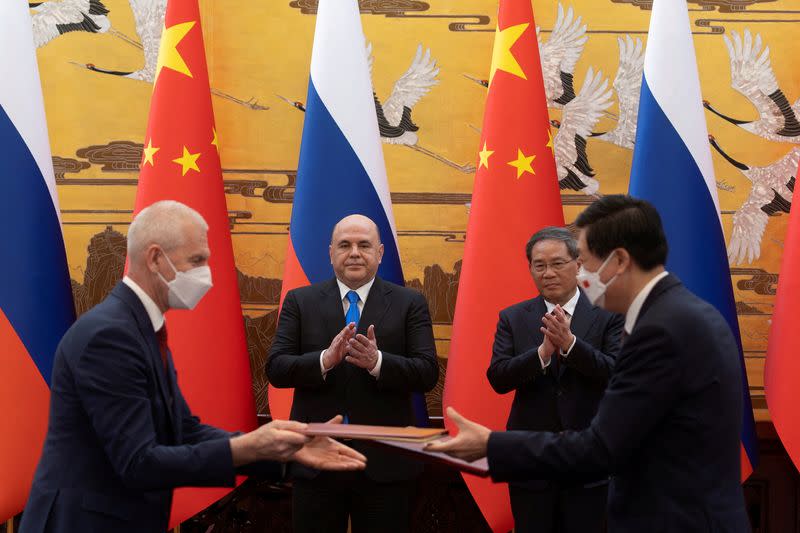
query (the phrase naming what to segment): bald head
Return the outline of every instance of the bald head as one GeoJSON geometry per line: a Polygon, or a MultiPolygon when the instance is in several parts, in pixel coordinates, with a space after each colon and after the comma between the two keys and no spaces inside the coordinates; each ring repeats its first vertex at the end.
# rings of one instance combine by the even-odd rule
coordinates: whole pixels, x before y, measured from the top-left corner
{"type": "Polygon", "coordinates": [[[209,227],[203,217],[195,210],[180,202],[169,200],[165,200],[154,203],[140,211],[133,220],[129,228],[127,238],[127,245],[128,261],[135,262],[153,243],[168,252],[184,244],[190,232],[196,229],[206,233],[209,227]]]}
{"type": "Polygon", "coordinates": [[[351,289],[356,289],[373,279],[376,274],[383,255],[384,248],[380,241],[380,237],[378,228],[374,221],[364,215],[354,214],[341,219],[335,226],[332,232],[331,243],[329,248],[331,263],[337,278],[351,289]]]}
{"type": "Polygon", "coordinates": [[[380,233],[377,224],[371,219],[363,215],[356,214],[346,216],[342,219],[334,226],[331,237],[331,243],[332,245],[336,237],[337,231],[341,231],[345,229],[356,228],[366,231],[374,231],[378,243],[380,243],[380,233]]]}

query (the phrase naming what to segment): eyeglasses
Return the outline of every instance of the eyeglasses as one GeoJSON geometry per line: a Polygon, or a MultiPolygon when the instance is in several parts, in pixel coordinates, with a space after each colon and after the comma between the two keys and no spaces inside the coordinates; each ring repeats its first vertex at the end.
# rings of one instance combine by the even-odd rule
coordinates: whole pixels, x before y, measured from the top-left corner
{"type": "Polygon", "coordinates": [[[551,263],[533,263],[532,267],[532,271],[538,274],[544,274],[549,266],[554,272],[559,272],[563,270],[567,265],[576,259],[571,259],[567,261],[563,260],[557,260],[551,263]]]}

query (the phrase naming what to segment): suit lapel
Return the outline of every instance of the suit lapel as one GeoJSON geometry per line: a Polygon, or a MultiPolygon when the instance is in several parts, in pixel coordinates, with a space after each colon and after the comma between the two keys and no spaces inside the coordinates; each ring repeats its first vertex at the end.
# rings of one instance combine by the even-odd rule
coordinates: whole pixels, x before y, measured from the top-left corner
{"type": "Polygon", "coordinates": [[[376,277],[373,285],[370,290],[361,315],[357,329],[360,334],[366,335],[369,326],[374,325],[376,330],[379,330],[380,323],[388,310],[391,303],[390,295],[392,291],[391,287],[387,284],[383,283],[381,279],[376,277]]]}
{"type": "MultiPolygon", "coordinates": [[[[579,297],[571,321],[571,332],[578,338],[585,338],[589,332],[594,321],[597,309],[591,305],[585,295],[579,289],[579,297]]],[[[562,375],[567,365],[565,364],[559,364],[559,378],[562,375]]]]}
{"type": "Polygon", "coordinates": [[[170,391],[171,391],[173,400],[171,404],[171,419],[173,426],[177,444],[181,443],[183,438],[182,433],[182,426],[181,419],[182,407],[179,403],[178,398],[179,397],[176,373],[171,352],[168,348],[166,380],[170,391]]]}
{"type": "Polygon", "coordinates": [[[170,409],[171,405],[167,379],[164,370],[157,338],[151,321],[139,297],[123,282],[119,282],[112,292],[127,304],[131,310],[138,329],[148,348],[148,354],[152,369],[155,374],[157,385],[164,404],[168,410],[166,417],[173,435],[176,435],[174,416],[170,409]]]}
{"type": "Polygon", "coordinates": [[[581,292],[573,314],[571,321],[571,330],[576,337],[582,338],[586,337],[594,321],[597,309],[590,304],[586,296],[581,292]]]}
{"type": "Polygon", "coordinates": [[[321,313],[331,339],[337,335],[345,327],[345,319],[342,301],[335,277],[321,285],[320,290],[319,299],[321,307],[321,313]]]}
{"type": "Polygon", "coordinates": [[[530,347],[538,347],[543,342],[543,335],[540,330],[543,325],[542,318],[547,311],[544,299],[540,296],[539,296],[531,300],[525,308],[527,313],[529,314],[529,322],[532,326],[527,330],[530,337],[530,347]]]}

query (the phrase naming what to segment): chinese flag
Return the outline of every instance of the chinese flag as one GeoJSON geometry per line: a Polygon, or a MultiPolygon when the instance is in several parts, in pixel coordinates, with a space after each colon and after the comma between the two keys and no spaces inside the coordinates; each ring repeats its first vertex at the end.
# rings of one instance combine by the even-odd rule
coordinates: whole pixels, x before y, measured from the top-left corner
{"type": "Polygon", "coordinates": [[[800,470],[800,390],[797,385],[800,381],[800,337],[797,333],[797,317],[800,313],[800,301],[797,296],[800,292],[800,247],[800,209],[795,202],[791,209],[788,229],[785,241],[766,358],[765,375],[764,379],[766,396],[769,412],[775,428],[785,448],[796,468],[800,470]]]}
{"type": "MultiPolygon", "coordinates": [[[[158,200],[171,199],[187,204],[202,214],[209,226],[210,265],[214,286],[193,311],[169,311],[168,317],[170,344],[181,389],[191,409],[203,422],[230,430],[249,430],[255,428],[256,420],[249,361],[246,344],[226,206],[199,11],[197,0],[169,0],[162,35],[135,206],[135,213],[158,200]]],[[[227,493],[229,489],[192,489],[177,489],[173,505],[170,528],[194,515],[227,493]]]]}
{"type": "MultiPolygon", "coordinates": [[[[515,303],[535,296],[536,292],[525,256],[525,245],[533,233],[545,226],[563,226],[564,222],[555,164],[533,14],[530,0],[500,0],[479,155],[450,347],[443,401],[445,407],[452,406],[467,417],[499,431],[505,427],[512,398],[511,394],[500,396],[491,389],[485,374],[491,358],[493,340],[499,311],[515,303]]],[[[465,481],[493,531],[509,531],[513,525],[507,486],[465,474],[465,481]]],[[[448,430],[455,431],[455,425],[447,421],[448,430]]]]}

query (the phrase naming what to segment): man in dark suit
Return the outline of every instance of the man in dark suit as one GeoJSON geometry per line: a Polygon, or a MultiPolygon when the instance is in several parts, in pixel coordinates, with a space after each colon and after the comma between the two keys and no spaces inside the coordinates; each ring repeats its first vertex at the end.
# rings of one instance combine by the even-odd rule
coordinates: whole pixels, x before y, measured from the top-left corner
{"type": "MultiPolygon", "coordinates": [[[[526,245],[526,256],[539,296],[514,305],[500,312],[490,365],[486,374],[494,390],[501,394],[516,391],[507,424],[507,430],[548,431],[579,430],[587,427],[592,420],[611,374],[619,347],[623,325],[623,317],[592,305],[576,286],[579,266],[577,242],[566,228],[547,227],[534,234],[526,245]]],[[[509,488],[516,532],[600,533],[604,528],[608,478],[603,475],[567,481],[541,479],[509,482],[509,488]]]]}
{"type": "Polygon", "coordinates": [[[597,200],[578,217],[579,250],[583,265],[578,281],[588,297],[607,309],[625,314],[626,335],[615,368],[597,413],[587,430],[560,432],[494,432],[448,411],[461,430],[451,442],[430,446],[470,460],[487,454],[491,475],[496,480],[518,480],[542,477],[561,478],[612,473],[609,490],[608,516],[609,532],[750,532],[740,481],[741,377],[737,344],[726,321],[715,308],[695,296],[663,268],[667,258],[667,244],[659,215],[651,204],[628,196],[614,195],[597,200]]]}
{"type": "MultiPolygon", "coordinates": [[[[420,292],[387,282],[376,276],[383,252],[377,226],[367,216],[351,215],[338,222],[334,229],[329,250],[335,278],[289,291],[285,297],[266,369],[268,379],[274,387],[295,387],[291,418],[304,422],[324,421],[337,413],[344,413],[349,423],[399,426],[414,425],[411,393],[429,391],[437,384],[438,370],[431,320],[426,300],[420,292]]],[[[306,468],[292,468],[293,486],[293,523],[295,532],[345,532],[350,515],[353,533],[407,531],[409,523],[411,482],[422,471],[419,463],[354,443],[369,459],[365,473],[322,473],[306,468]]]]}
{"type": "Polygon", "coordinates": [[[365,460],[359,453],[329,439],[311,439],[301,434],[305,424],[277,420],[246,434],[234,434],[202,423],[192,414],[180,390],[165,336],[165,312],[170,308],[192,309],[211,286],[206,223],[197,212],[179,202],[163,201],[142,210],[130,225],[128,237],[129,272],[105,300],[78,319],[61,340],[54,360],[48,433],[20,528],[21,533],[128,532],[132,533],[163,532],[167,529],[173,490],[177,486],[233,486],[237,469],[249,464],[253,471],[279,478],[282,474],[281,461],[295,460],[317,468],[363,469],[365,460]]]}

